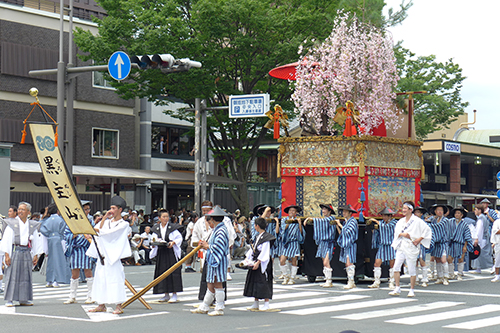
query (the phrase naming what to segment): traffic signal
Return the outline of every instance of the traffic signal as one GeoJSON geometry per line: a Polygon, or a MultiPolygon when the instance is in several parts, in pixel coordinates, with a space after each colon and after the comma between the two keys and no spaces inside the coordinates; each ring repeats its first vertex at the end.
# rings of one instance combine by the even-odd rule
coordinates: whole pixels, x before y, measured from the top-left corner
{"type": "Polygon", "coordinates": [[[201,62],[193,61],[187,58],[179,59],[175,59],[172,55],[168,54],[154,54],[156,55],[130,56],[131,63],[137,64],[141,69],[160,69],[162,72],[167,73],[183,71],[187,71],[191,68],[201,68],[201,62]]]}

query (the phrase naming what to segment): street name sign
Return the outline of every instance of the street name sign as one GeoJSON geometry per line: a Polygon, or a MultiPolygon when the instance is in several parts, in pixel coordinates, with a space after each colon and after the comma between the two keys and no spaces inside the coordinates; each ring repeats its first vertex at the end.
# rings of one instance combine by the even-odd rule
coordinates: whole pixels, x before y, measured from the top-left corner
{"type": "Polygon", "coordinates": [[[120,81],[128,77],[130,73],[131,69],[131,62],[129,57],[124,51],[118,51],[113,53],[109,59],[108,64],[108,71],[111,77],[116,80],[120,81]]]}
{"type": "Polygon", "coordinates": [[[233,95],[229,97],[229,118],[238,118],[261,117],[266,117],[265,113],[270,110],[270,101],[269,94],[255,94],[251,95],[233,95]]]}

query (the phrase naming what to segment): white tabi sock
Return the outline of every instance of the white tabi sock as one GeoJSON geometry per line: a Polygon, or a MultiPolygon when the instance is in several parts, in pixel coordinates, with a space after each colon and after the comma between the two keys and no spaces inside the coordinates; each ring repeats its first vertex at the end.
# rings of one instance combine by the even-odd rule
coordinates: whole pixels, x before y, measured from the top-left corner
{"type": "Polygon", "coordinates": [[[457,266],[458,266],[458,273],[459,275],[463,275],[464,268],[465,262],[459,262],[457,266]]]}
{"type": "Polygon", "coordinates": [[[454,263],[448,263],[448,271],[449,275],[454,275],[454,263]]]}
{"type": "Polygon", "coordinates": [[[292,270],[292,265],[290,261],[287,261],[286,264],[288,273],[289,275],[292,270]]]}
{"type": "Polygon", "coordinates": [[[259,301],[258,300],[254,300],[254,302],[252,306],[252,308],[258,309],[259,307],[259,301]]]}
{"type": "Polygon", "coordinates": [[[326,280],[330,280],[331,282],[332,277],[332,273],[333,269],[331,268],[324,267],[323,270],[324,275],[326,280]]]}
{"type": "Polygon", "coordinates": [[[298,270],[298,266],[292,266],[291,269],[291,279],[295,279],[296,277],[297,272],[298,270]]]}
{"type": "Polygon", "coordinates": [[[224,308],[224,302],[225,294],[224,289],[215,289],[215,299],[216,303],[215,306],[215,310],[223,310],[224,308]]]}
{"type": "Polygon", "coordinates": [[[448,269],[449,267],[448,263],[444,263],[444,265],[442,262],[443,276],[444,278],[448,279],[449,275],[448,269]]]}
{"type": "Polygon", "coordinates": [[[443,276],[442,268],[442,264],[436,262],[436,268],[437,276],[438,278],[442,278],[443,276]]]}
{"type": "Polygon", "coordinates": [[[352,281],[354,280],[355,270],[355,265],[351,265],[347,267],[347,275],[349,280],[352,281]]]}
{"type": "Polygon", "coordinates": [[[289,268],[285,265],[281,266],[280,264],[280,269],[283,276],[287,276],[288,274],[288,269],[286,268],[289,268]]]}
{"type": "MultiPolygon", "coordinates": [[[[209,290],[207,289],[205,296],[202,303],[199,307],[200,309],[205,311],[209,311],[210,307],[210,306],[213,302],[215,298],[215,293],[213,293],[209,290]]],[[[217,292],[217,289],[216,290],[217,292]]]]}
{"type": "Polygon", "coordinates": [[[268,301],[264,303],[264,308],[263,306],[262,310],[268,310],[270,308],[269,301],[268,301]]]}
{"type": "Polygon", "coordinates": [[[423,266],[422,269],[422,282],[426,282],[426,284],[429,280],[428,279],[428,268],[427,266],[423,266]]]}
{"type": "Polygon", "coordinates": [[[374,267],[374,275],[375,281],[381,282],[380,281],[382,270],[382,268],[380,267],[374,267]]]}
{"type": "Polygon", "coordinates": [[[176,302],[177,300],[177,293],[173,293],[171,298],[170,299],[171,301],[176,302]]]}
{"type": "Polygon", "coordinates": [[[434,261],[430,261],[429,265],[429,269],[431,274],[434,274],[434,272],[436,268],[436,262],[434,261]]]}
{"type": "MultiPolygon", "coordinates": [[[[79,278],[75,279],[70,279],[70,293],[69,298],[72,299],[76,299],[77,294],[77,290],[79,282],[79,278]]],[[[87,293],[89,294],[91,298],[91,292],[87,293]]],[[[88,282],[88,279],[87,280],[88,282]]]]}
{"type": "Polygon", "coordinates": [[[90,299],[92,298],[92,294],[94,278],[92,277],[88,278],[86,278],[87,282],[87,287],[88,291],[87,298],[90,299]]]}

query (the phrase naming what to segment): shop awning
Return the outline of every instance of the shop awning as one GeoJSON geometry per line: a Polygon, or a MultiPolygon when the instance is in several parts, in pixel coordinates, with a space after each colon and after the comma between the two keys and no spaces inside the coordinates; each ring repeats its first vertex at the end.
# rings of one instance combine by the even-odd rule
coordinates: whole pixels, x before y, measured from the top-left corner
{"type": "MultiPolygon", "coordinates": [[[[174,172],[158,171],[135,169],[113,168],[107,167],[81,166],[75,165],[73,168],[73,174],[78,184],[92,184],[109,183],[111,178],[120,179],[121,183],[137,184],[149,180],[171,181],[184,182],[194,182],[194,173],[174,172]]],[[[40,181],[42,175],[40,167],[38,163],[28,162],[18,162],[12,161],[10,165],[12,181],[28,182],[33,181],[40,181]]],[[[207,175],[207,183],[234,185],[242,184],[241,182],[228,178],[212,175],[207,175]]]]}

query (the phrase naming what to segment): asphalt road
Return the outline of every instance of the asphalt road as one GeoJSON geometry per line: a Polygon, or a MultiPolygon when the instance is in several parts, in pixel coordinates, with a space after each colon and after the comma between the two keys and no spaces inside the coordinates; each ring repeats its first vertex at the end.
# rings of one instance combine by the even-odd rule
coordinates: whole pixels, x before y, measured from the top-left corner
{"type": "MultiPolygon", "coordinates": [[[[381,290],[368,289],[369,281],[358,282],[357,288],[347,291],[341,289],[346,281],[336,281],[333,288],[321,288],[319,283],[308,283],[306,278],[300,278],[295,285],[281,285],[279,280],[275,287],[271,308],[282,310],[278,312],[251,312],[246,310],[254,301],[241,295],[247,271],[237,270],[228,284],[228,298],[224,316],[218,317],[191,314],[192,305],[196,304],[200,273],[183,273],[184,292],[179,294],[179,304],[157,304],[153,302],[161,297],[147,292],[144,298],[154,308],[148,311],[138,300],[126,308],[124,315],[114,315],[110,313],[88,313],[87,309],[94,307],[83,304],[86,292],[86,284],[79,284],[78,304],[62,305],[68,296],[68,286],[64,285],[59,288],[45,288],[44,276],[34,272],[34,306],[8,308],[0,305],[0,332],[90,332],[94,330],[107,333],[122,332],[239,332],[251,331],[268,332],[340,332],[344,330],[363,332],[445,332],[465,331],[478,328],[483,332],[498,332],[500,321],[500,284],[490,283],[492,276],[485,272],[480,275],[466,274],[464,281],[451,281],[449,286],[431,284],[426,288],[417,287],[415,298],[406,298],[408,278],[403,278],[403,292],[400,297],[388,296],[387,284],[383,283],[381,290]]],[[[126,278],[139,290],[152,280],[154,266],[125,267],[126,278]]]]}

